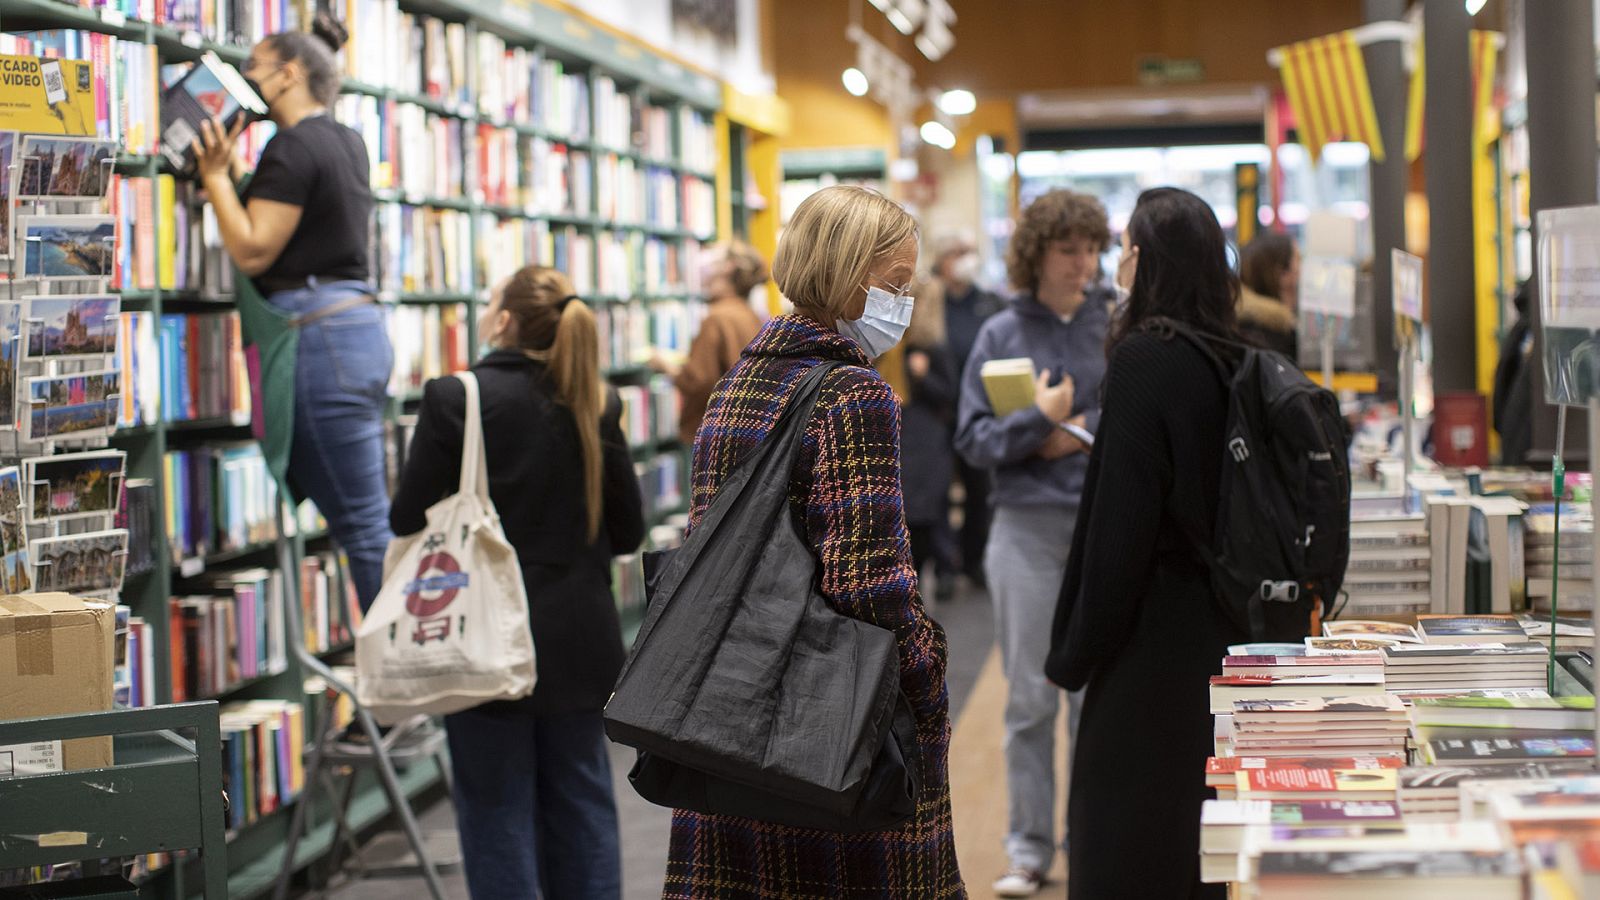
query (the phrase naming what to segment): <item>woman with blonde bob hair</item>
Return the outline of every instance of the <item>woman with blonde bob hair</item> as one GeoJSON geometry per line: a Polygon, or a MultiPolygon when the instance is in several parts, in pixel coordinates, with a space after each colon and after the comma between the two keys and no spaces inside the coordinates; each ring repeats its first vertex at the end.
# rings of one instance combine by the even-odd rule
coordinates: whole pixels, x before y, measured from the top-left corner
{"type": "Polygon", "coordinates": [[[914,819],[891,831],[849,835],[781,826],[751,819],[675,810],[664,896],[670,900],[757,897],[812,898],[964,898],[953,842],[947,768],[949,728],[945,634],[922,610],[904,520],[899,458],[900,404],[870,361],[897,343],[908,323],[917,251],[917,224],[901,207],[876,192],[850,185],[821,189],[798,206],[772,261],[774,279],[796,312],[769,320],[713,393],[694,445],[691,529],[700,521],[727,477],[769,434],[804,375],[822,361],[842,363],[824,376],[788,488],[792,510],[819,562],[821,592],[836,612],[891,630],[898,642],[901,687],[917,715],[917,746],[922,789],[914,819]]]}
{"type": "MultiPolygon", "coordinates": [[[[558,270],[529,265],[498,286],[479,322],[479,333],[492,349],[472,368],[478,382],[490,496],[521,565],[537,654],[537,686],[527,699],[487,703],[446,717],[458,824],[469,891],[474,898],[545,897],[621,898],[621,873],[617,818],[601,712],[620,671],[625,651],[610,582],[611,557],[632,552],[644,537],[642,503],[629,449],[620,427],[621,403],[601,378],[596,317],[558,270]]],[[[458,488],[467,397],[461,380],[445,376],[426,384],[409,457],[392,505],[391,523],[396,534],[413,534],[425,528],[427,508],[458,488]]]]}

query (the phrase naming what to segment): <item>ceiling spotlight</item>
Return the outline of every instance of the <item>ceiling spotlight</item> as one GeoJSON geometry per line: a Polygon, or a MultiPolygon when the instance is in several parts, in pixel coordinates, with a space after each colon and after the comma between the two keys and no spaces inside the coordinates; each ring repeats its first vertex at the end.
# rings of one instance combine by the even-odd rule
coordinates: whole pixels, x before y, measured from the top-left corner
{"type": "Polygon", "coordinates": [[[916,30],[916,24],[902,11],[897,7],[886,11],[885,15],[888,19],[901,33],[909,35],[916,30]]]}
{"type": "Polygon", "coordinates": [[[945,114],[953,116],[964,116],[972,113],[976,107],[975,95],[970,91],[962,89],[944,91],[939,99],[938,106],[945,114]]]}
{"type": "Polygon", "coordinates": [[[842,72],[842,81],[844,86],[849,93],[857,97],[864,96],[869,91],[869,83],[867,78],[861,70],[855,67],[849,67],[842,72]]]}
{"type": "Polygon", "coordinates": [[[935,120],[929,120],[920,126],[920,135],[924,141],[934,146],[949,150],[955,146],[955,136],[948,127],[935,120]]]}
{"type": "Polygon", "coordinates": [[[1483,9],[1486,4],[1487,0],[1465,0],[1465,5],[1466,11],[1469,16],[1475,16],[1483,9]]]}

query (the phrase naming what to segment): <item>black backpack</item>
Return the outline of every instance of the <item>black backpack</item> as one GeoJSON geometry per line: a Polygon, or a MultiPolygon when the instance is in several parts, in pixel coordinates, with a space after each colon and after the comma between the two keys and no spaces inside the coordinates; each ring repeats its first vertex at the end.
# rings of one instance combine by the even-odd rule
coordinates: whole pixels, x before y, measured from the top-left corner
{"type": "Polygon", "coordinates": [[[1334,394],[1311,381],[1298,367],[1280,353],[1223,341],[1176,326],[1174,330],[1198,347],[1217,369],[1229,391],[1220,495],[1211,546],[1210,572],[1213,592],[1223,611],[1255,641],[1298,641],[1311,632],[1314,615],[1329,610],[1342,585],[1349,557],[1350,481],[1347,459],[1349,432],[1334,394]],[[1223,344],[1239,362],[1232,366],[1215,351],[1223,344]]]}

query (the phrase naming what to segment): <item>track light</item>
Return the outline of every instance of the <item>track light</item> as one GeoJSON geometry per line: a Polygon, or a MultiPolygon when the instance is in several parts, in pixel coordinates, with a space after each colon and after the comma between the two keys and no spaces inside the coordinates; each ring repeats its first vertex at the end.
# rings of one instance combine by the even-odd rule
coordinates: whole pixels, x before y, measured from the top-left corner
{"type": "Polygon", "coordinates": [[[845,88],[851,95],[859,97],[867,94],[870,86],[866,75],[859,69],[855,67],[849,67],[842,72],[842,81],[845,88]]]}

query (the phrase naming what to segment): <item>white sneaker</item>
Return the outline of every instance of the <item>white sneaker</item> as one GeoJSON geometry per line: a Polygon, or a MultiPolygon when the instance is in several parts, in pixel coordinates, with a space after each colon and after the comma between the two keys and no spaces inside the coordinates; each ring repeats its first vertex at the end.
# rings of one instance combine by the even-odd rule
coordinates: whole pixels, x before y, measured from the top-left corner
{"type": "Polygon", "coordinates": [[[1012,898],[1032,897],[1041,890],[1045,881],[1044,875],[1038,871],[1021,867],[1014,867],[991,885],[997,897],[1012,898]]]}

